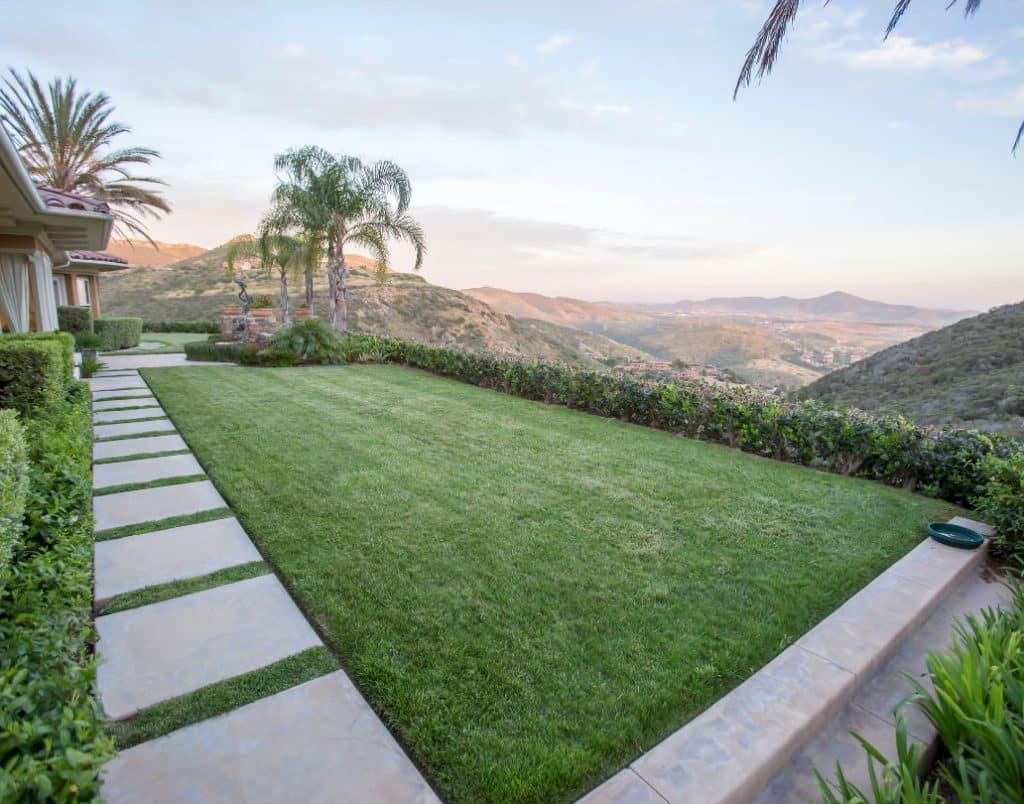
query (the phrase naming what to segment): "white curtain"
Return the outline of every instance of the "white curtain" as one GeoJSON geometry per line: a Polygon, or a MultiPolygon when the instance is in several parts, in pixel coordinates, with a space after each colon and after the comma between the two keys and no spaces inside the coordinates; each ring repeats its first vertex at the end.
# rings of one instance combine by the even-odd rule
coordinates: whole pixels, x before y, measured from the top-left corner
{"type": "Polygon", "coordinates": [[[29,328],[29,283],[28,266],[25,256],[18,254],[0,254],[0,305],[14,332],[26,332],[29,328]]]}
{"type": "Polygon", "coordinates": [[[52,262],[47,254],[40,252],[35,252],[32,258],[35,274],[35,285],[37,297],[37,305],[38,327],[39,331],[48,332],[57,330],[58,325],[52,269],[52,262]]]}

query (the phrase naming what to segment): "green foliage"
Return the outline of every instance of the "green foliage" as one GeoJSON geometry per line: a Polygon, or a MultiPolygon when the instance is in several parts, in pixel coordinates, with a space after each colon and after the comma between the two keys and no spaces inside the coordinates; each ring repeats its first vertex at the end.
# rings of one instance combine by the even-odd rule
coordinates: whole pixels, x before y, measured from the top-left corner
{"type": "Polygon", "coordinates": [[[30,332],[26,333],[8,334],[0,337],[0,342],[52,342],[58,344],[60,352],[63,377],[63,382],[68,383],[73,380],[75,342],[74,336],[69,333],[59,332],[30,332]]]}
{"type": "Polygon", "coordinates": [[[76,382],[68,397],[25,421],[29,468],[25,531],[17,546],[0,597],[0,801],[52,800],[59,801],[90,800],[97,797],[99,767],[114,754],[111,740],[104,735],[102,715],[94,695],[95,669],[89,646],[94,637],[91,627],[92,582],[91,453],[91,418],[87,390],[76,382]]]}
{"type": "Polygon", "coordinates": [[[184,345],[184,352],[188,360],[216,362],[239,362],[239,352],[242,344],[234,343],[224,343],[208,340],[191,342],[184,345]]]}
{"type": "Polygon", "coordinates": [[[239,349],[238,356],[240,363],[248,366],[281,367],[294,366],[300,361],[296,353],[286,346],[272,346],[266,349],[260,349],[256,344],[246,344],[239,349]]]}
{"type": "Polygon", "coordinates": [[[976,506],[996,532],[994,544],[998,551],[1010,556],[1024,558],[1024,455],[1020,453],[1004,458],[989,455],[983,463],[983,472],[987,480],[984,491],[975,502],[976,506]]]}
{"type": "Polygon", "coordinates": [[[55,404],[61,399],[70,377],[70,371],[65,365],[64,359],[65,345],[56,339],[44,338],[27,339],[20,336],[5,336],[0,339],[0,408],[12,408],[24,414],[55,404]]]}
{"type": "Polygon", "coordinates": [[[0,580],[8,565],[13,551],[22,531],[26,497],[28,491],[27,454],[23,428],[14,410],[0,410],[0,580]]]}
{"type": "Polygon", "coordinates": [[[102,349],[105,344],[104,339],[99,335],[91,331],[86,332],[79,332],[74,334],[75,345],[76,351],[81,351],[87,349],[102,349]]]}
{"type": "Polygon", "coordinates": [[[131,317],[122,318],[101,318],[94,321],[95,332],[103,338],[105,350],[115,350],[135,347],[139,344],[142,332],[142,319],[131,317]]]}
{"type": "Polygon", "coordinates": [[[82,378],[85,379],[92,377],[95,373],[101,369],[104,364],[96,358],[89,356],[82,359],[81,367],[80,369],[82,378]]]}
{"type": "Polygon", "coordinates": [[[220,330],[217,321],[176,321],[158,322],[143,320],[143,332],[166,333],[200,333],[219,334],[220,330]]]}
{"type": "Polygon", "coordinates": [[[984,492],[987,482],[986,458],[1020,455],[1024,445],[1004,436],[970,431],[918,427],[900,416],[874,416],[855,410],[833,410],[813,401],[789,401],[747,386],[720,386],[699,381],[655,382],[541,362],[428,346],[398,339],[361,335],[343,341],[342,354],[345,360],[401,363],[527,399],[559,404],[586,412],[674,432],[764,456],[920,491],[957,504],[969,505],[984,492]]]}
{"type": "Polygon", "coordinates": [[[319,319],[308,319],[278,330],[272,340],[274,346],[290,350],[303,362],[310,363],[328,364],[341,362],[346,359],[342,341],[332,328],[319,319]]]}
{"type": "Polygon", "coordinates": [[[250,305],[250,309],[269,309],[274,307],[274,298],[268,294],[260,294],[253,297],[250,305]]]}
{"type": "Polygon", "coordinates": [[[93,333],[93,321],[91,308],[87,306],[57,306],[58,324],[60,331],[72,333],[93,333]]]}

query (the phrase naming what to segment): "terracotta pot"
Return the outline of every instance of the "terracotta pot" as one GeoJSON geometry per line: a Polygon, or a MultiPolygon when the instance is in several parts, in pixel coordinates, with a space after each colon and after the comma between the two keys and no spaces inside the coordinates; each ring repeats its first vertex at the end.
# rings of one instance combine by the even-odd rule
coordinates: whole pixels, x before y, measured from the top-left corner
{"type": "Polygon", "coordinates": [[[223,315],[228,316],[236,316],[242,314],[242,309],[240,306],[232,305],[227,305],[223,311],[223,315]]]}
{"type": "Polygon", "coordinates": [[[297,320],[306,320],[314,317],[314,313],[312,307],[299,307],[294,309],[294,318],[297,320]]]}
{"type": "Polygon", "coordinates": [[[255,317],[262,318],[267,318],[276,317],[273,308],[257,308],[251,310],[250,314],[255,317]]]}

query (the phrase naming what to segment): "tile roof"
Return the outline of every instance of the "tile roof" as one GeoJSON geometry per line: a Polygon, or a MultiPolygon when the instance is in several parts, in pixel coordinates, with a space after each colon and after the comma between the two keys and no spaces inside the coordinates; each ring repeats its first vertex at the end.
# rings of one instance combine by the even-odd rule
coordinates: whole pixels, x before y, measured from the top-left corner
{"type": "Polygon", "coordinates": [[[37,188],[46,206],[50,208],[60,208],[104,214],[110,214],[110,208],[106,203],[89,197],[39,184],[37,188]]]}
{"type": "Polygon", "coordinates": [[[82,250],[74,250],[67,252],[72,261],[108,262],[114,264],[129,265],[128,261],[118,256],[108,253],[100,251],[82,250]]]}

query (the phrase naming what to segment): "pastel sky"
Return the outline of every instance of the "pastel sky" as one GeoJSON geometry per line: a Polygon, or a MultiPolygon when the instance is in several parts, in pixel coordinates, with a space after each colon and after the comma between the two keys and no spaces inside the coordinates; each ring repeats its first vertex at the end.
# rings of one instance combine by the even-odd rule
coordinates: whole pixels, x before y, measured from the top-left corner
{"type": "Polygon", "coordinates": [[[813,295],[839,289],[886,301],[979,309],[1024,298],[1024,156],[1013,159],[1008,150],[1024,111],[1024,0],[987,0],[972,20],[944,9],[944,0],[915,0],[894,37],[880,41],[892,0],[806,2],[774,75],[731,100],[737,70],[773,0],[634,0],[630,2],[349,2],[345,3],[101,2],[49,2],[43,37],[40,6],[22,2],[6,10],[0,41],[3,62],[46,78],[71,73],[86,87],[107,91],[139,143],[163,152],[155,172],[167,181],[175,213],[152,227],[154,238],[211,246],[255,227],[275,180],[270,163],[275,152],[309,143],[371,159],[387,157],[405,166],[413,179],[415,211],[426,228],[429,251],[422,273],[432,282],[454,287],[486,285],[595,299],[662,301],[718,295],[813,295]]]}

